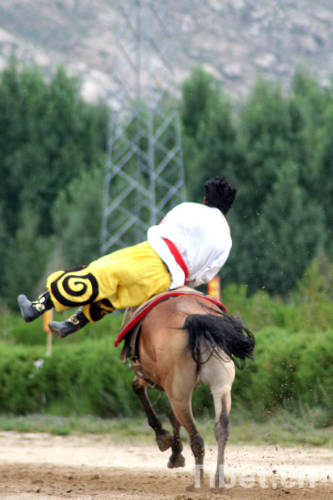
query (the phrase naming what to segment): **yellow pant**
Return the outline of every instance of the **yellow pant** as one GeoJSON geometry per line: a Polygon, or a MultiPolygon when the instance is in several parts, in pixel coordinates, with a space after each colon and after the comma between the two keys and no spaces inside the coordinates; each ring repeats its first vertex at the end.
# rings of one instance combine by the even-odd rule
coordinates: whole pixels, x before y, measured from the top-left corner
{"type": "Polygon", "coordinates": [[[117,251],[102,257],[85,266],[67,271],[58,271],[50,275],[47,280],[47,286],[56,311],[62,311],[71,307],[82,306],[85,315],[92,323],[100,318],[93,313],[96,307],[104,309],[105,313],[110,312],[114,309],[121,309],[140,305],[154,295],[168,290],[171,282],[171,277],[166,267],[158,255],[147,241],[137,245],[117,251]]]}

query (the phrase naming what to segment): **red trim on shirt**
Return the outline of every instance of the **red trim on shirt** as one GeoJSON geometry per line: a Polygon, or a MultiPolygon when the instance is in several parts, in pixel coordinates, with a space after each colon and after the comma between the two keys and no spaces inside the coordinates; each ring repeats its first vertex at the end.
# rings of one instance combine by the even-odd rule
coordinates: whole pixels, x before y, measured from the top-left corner
{"type": "Polygon", "coordinates": [[[163,238],[168,247],[175,259],[177,263],[181,268],[185,274],[185,278],[188,278],[189,274],[188,268],[176,246],[175,246],[173,242],[166,238],[163,238]]]}

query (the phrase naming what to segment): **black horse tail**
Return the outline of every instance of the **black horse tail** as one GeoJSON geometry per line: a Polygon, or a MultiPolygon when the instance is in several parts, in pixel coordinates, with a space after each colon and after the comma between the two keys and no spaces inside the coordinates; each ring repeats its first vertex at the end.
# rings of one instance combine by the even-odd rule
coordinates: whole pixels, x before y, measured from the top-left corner
{"type": "Polygon", "coordinates": [[[221,350],[240,368],[244,368],[246,358],[253,358],[253,353],[255,345],[255,339],[252,333],[248,329],[244,327],[241,320],[225,313],[217,314],[194,314],[187,317],[182,327],[188,331],[188,346],[191,352],[193,360],[199,365],[203,364],[209,360],[212,355],[222,359],[221,350]],[[237,363],[234,356],[242,360],[242,364],[237,363]]]}

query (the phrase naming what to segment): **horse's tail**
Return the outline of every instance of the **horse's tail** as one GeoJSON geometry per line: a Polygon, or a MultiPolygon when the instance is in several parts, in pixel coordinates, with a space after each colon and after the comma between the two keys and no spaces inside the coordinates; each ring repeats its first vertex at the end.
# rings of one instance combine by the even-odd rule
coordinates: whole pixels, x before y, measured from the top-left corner
{"type": "Polygon", "coordinates": [[[248,329],[244,327],[241,320],[225,313],[217,314],[194,314],[187,317],[182,327],[188,331],[188,345],[194,361],[200,365],[209,360],[212,355],[222,358],[221,354],[221,350],[228,356],[238,365],[234,357],[240,358],[243,362],[241,368],[244,367],[246,358],[253,358],[253,352],[255,345],[255,339],[252,333],[248,329]]]}

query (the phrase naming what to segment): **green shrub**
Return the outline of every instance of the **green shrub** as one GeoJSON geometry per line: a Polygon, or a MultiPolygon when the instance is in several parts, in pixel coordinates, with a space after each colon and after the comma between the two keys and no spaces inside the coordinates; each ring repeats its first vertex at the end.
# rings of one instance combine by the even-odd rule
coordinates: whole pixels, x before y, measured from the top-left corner
{"type": "Polygon", "coordinates": [[[300,397],[302,388],[298,374],[302,363],[302,357],[307,348],[310,335],[303,332],[292,332],[276,327],[267,327],[256,333],[255,361],[252,363],[248,361],[245,370],[237,370],[233,390],[234,400],[244,402],[250,407],[259,411],[265,411],[298,399],[300,397]]]}
{"type": "Polygon", "coordinates": [[[0,344],[0,408],[1,412],[26,413],[47,410],[53,406],[67,408],[69,414],[74,413],[82,414],[87,413],[97,414],[102,416],[111,415],[133,415],[139,406],[139,402],[131,387],[133,373],[119,359],[120,350],[113,347],[113,339],[105,339],[97,341],[87,341],[80,344],[54,347],[52,356],[46,358],[44,349],[40,347],[12,346],[4,343],[0,344]]]}
{"type": "MultiPolygon", "coordinates": [[[[119,360],[120,349],[113,346],[114,336],[101,336],[103,337],[70,344],[63,340],[61,345],[54,345],[51,357],[45,356],[45,347],[14,345],[4,342],[0,343],[0,411],[19,414],[45,411],[69,415],[73,414],[84,415],[89,414],[103,416],[130,416],[143,412],[140,402],[131,387],[133,372],[119,360]]],[[[332,356],[333,330],[322,333],[289,332],[285,329],[274,327],[266,327],[256,334],[257,343],[254,362],[248,361],[245,370],[237,370],[232,395],[234,404],[244,404],[259,416],[282,406],[296,404],[306,407],[318,407],[318,422],[330,422],[329,413],[333,398],[333,361],[332,356]]],[[[213,414],[213,403],[208,387],[200,387],[193,393],[193,408],[195,416],[213,414]]],[[[153,390],[149,390],[153,404],[157,412],[168,413],[169,406],[166,396],[153,390]]]]}
{"type": "Polygon", "coordinates": [[[41,359],[44,353],[40,347],[35,347],[27,348],[20,346],[11,346],[4,343],[0,343],[0,407],[1,411],[7,411],[15,413],[27,413],[41,410],[45,403],[42,383],[43,373],[38,367],[37,361],[41,359]]]}
{"type": "MultiPolygon", "coordinates": [[[[7,312],[0,316],[0,339],[15,344],[20,344],[28,346],[37,345],[46,345],[47,339],[46,334],[43,330],[43,321],[41,317],[31,323],[25,323],[20,316],[7,312]]],[[[69,344],[76,343],[91,339],[95,340],[104,337],[111,337],[115,339],[118,332],[119,332],[122,320],[122,315],[119,311],[107,316],[95,324],[89,324],[81,331],[73,335],[68,336],[65,340],[53,337],[53,344],[61,346],[69,344]]],[[[66,312],[54,314],[54,319],[61,321],[67,318],[71,314],[71,310],[66,312]]]]}
{"type": "Polygon", "coordinates": [[[304,401],[311,404],[323,404],[331,407],[333,415],[333,330],[307,337],[307,348],[301,353],[300,366],[297,374],[298,384],[300,388],[300,392],[304,401]]]}
{"type": "Polygon", "coordinates": [[[327,294],[323,294],[315,290],[315,285],[311,284],[312,288],[304,287],[301,281],[298,290],[287,300],[283,300],[279,297],[272,297],[263,290],[257,292],[251,296],[247,296],[247,286],[230,285],[222,290],[222,300],[231,313],[242,318],[244,324],[255,333],[267,326],[273,326],[282,328],[292,332],[300,331],[315,332],[328,330],[332,327],[333,321],[333,301],[327,294]]]}
{"type": "Polygon", "coordinates": [[[287,400],[292,400],[296,398],[299,392],[296,375],[300,365],[301,354],[306,347],[307,335],[301,332],[289,332],[285,330],[273,327],[268,327],[259,332],[258,338],[257,361],[256,378],[254,384],[252,397],[260,398],[263,403],[268,408],[280,405],[287,400]]]}

